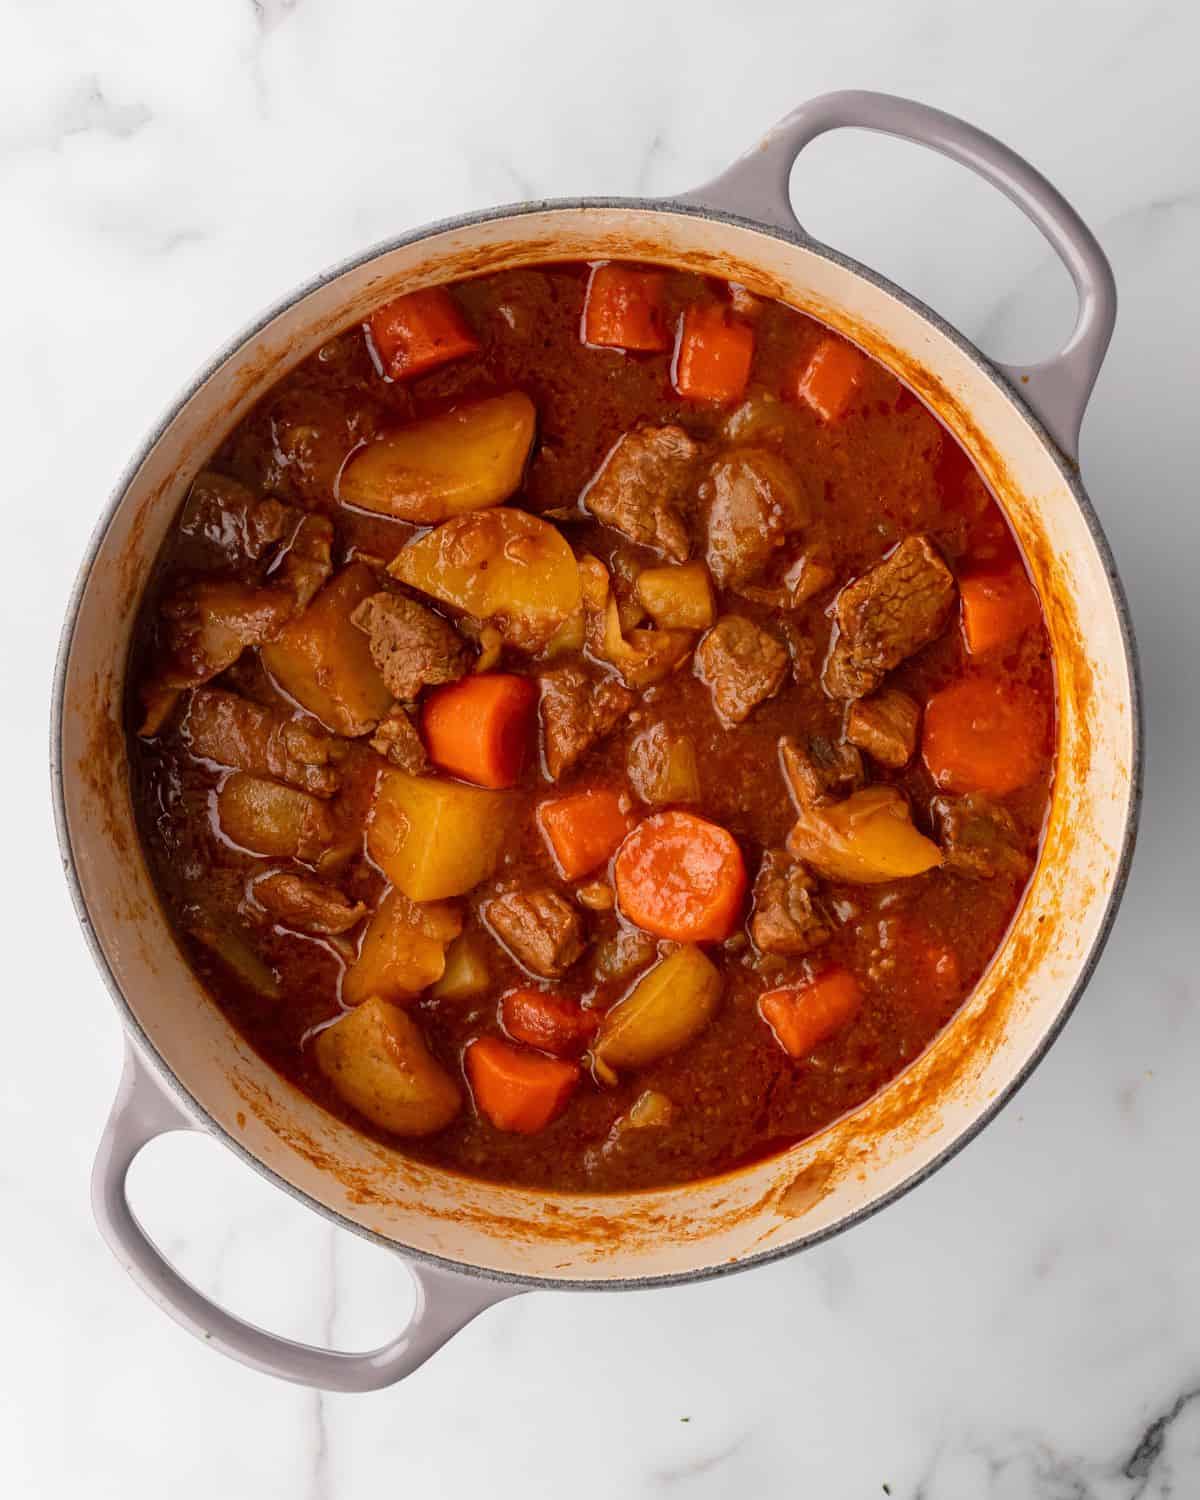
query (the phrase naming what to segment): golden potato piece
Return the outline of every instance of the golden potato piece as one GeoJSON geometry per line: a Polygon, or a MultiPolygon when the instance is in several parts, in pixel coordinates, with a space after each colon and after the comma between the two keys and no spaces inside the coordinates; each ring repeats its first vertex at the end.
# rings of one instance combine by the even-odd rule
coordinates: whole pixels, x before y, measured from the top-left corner
{"type": "Polygon", "coordinates": [[[458,1001],[472,998],[486,992],[492,982],[486,952],[488,941],[480,932],[465,932],[455,939],[446,953],[444,973],[431,989],[431,995],[439,1000],[458,1001]]]}
{"type": "Polygon", "coordinates": [[[873,785],[856,792],[843,801],[804,807],[787,840],[788,852],[829,879],[865,884],[877,884],[915,876],[937,867],[942,861],[941,849],[913,825],[908,803],[898,790],[888,785],[873,785]]]}
{"type": "Polygon", "coordinates": [[[378,779],[367,832],[367,851],[389,880],[413,901],[437,901],[463,894],[494,872],[508,831],[512,806],[509,794],[426,777],[413,776],[398,770],[387,770],[378,779]]]}
{"type": "Polygon", "coordinates": [[[463,1102],[460,1090],[448,1072],[433,1058],[416,1023],[400,1007],[375,996],[319,1033],[313,1045],[318,1066],[344,1100],[379,1127],[401,1136],[425,1136],[442,1129],[457,1116],[463,1102]]]}
{"type": "Polygon", "coordinates": [[[345,1004],[358,1005],[374,995],[393,1001],[411,997],[441,979],[446,963],[446,947],[460,934],[463,920],[455,907],[442,903],[418,905],[397,889],[390,890],[365,928],[357,960],[346,970],[342,983],[342,998],[345,1004]]]}
{"type": "Polygon", "coordinates": [[[577,562],[566,540],[554,525],[517,509],[501,508],[456,516],[405,546],[392,562],[388,571],[395,577],[447,605],[499,627],[507,643],[529,651],[543,648],[580,606],[580,586],[577,562]]]}
{"type": "Polygon", "coordinates": [[[713,593],[706,566],[702,561],[694,560],[689,562],[648,568],[639,573],[636,582],[637,596],[646,611],[658,626],[689,630],[705,630],[712,626],[716,617],[713,593]]]}
{"type": "Polygon", "coordinates": [[[353,613],[377,588],[374,575],[367,565],[358,561],[347,566],[320,590],[307,609],[285,627],[275,640],[261,648],[261,659],[279,686],[335,733],[354,738],[369,733],[389,710],[393,698],[372,659],[368,637],[350,622],[353,613]]]}
{"type": "Polygon", "coordinates": [[[681,1048],[706,1026],[717,1009],[721,991],[721,974],[696,946],[686,945],[675,950],[641,978],[627,996],[605,1015],[593,1053],[603,1066],[612,1069],[642,1067],[681,1048]]]}
{"type": "Polygon", "coordinates": [[[534,436],[537,415],[532,402],[522,393],[514,392],[457,407],[449,412],[409,423],[358,450],[341,475],[337,496],[344,503],[419,524],[434,524],[459,514],[500,504],[519,487],[534,436]]]}

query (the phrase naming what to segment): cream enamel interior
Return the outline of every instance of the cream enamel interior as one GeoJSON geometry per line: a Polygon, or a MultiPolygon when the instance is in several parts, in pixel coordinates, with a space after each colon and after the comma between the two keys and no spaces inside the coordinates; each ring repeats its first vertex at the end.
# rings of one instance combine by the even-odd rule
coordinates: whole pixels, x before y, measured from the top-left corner
{"type": "Polygon", "coordinates": [[[67,827],[87,915],[112,974],[145,1037],[137,1045],[177,1078],[195,1106],[270,1170],[324,1207],[391,1242],[462,1264],[529,1277],[591,1281],[681,1275],[780,1249],[833,1228],[910,1180],[958,1139],[1011,1083],[1053,1028],[1085,966],[1102,924],[1131,813],[1135,751],[1134,692],[1118,611],[1102,557],[1067,481],[1036,429],[974,359],[906,302],[821,253],[744,226],[660,208],[583,206],[523,212],[436,233],[370,258],[302,296],[229,355],[176,413],[126,486],[85,582],[66,669],[61,747],[67,827]],[[819,316],[862,343],[917,389],[971,451],[1009,511],[1045,600],[1060,669],[1060,753],[1054,800],[1042,861],[1008,942],[971,1000],[933,1047],[889,1090],[820,1137],[760,1166],[708,1182],[626,1197],[555,1196],[475,1183],[407,1161],[333,1120],[258,1060],[199,987],[174,946],[140,856],[126,785],[121,729],[124,664],[140,591],[184,492],[214,446],[283,372],[385,297],[433,281],[541,260],[622,256],[671,262],[735,279],[819,316]]]}

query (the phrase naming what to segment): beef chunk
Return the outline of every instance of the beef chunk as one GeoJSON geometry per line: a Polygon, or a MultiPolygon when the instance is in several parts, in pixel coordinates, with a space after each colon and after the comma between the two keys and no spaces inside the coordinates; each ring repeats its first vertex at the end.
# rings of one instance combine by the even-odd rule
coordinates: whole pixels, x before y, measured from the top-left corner
{"type": "Polygon", "coordinates": [[[796,531],[807,525],[812,511],[809,496],[797,473],[773,452],[750,448],[716,461],[701,489],[701,499],[707,502],[707,563],[719,586],[736,590],[757,576],[796,531]]]}
{"type": "Polygon", "coordinates": [[[814,735],[803,747],[787,735],[779,740],[779,756],[784,778],[798,810],[804,810],[859,789],[866,782],[861,754],[856,747],[814,735]]]}
{"type": "Polygon", "coordinates": [[[314,935],[333,936],[345,933],[367,915],[367,907],[361,902],[350,902],[340,890],[309,876],[280,871],[253,880],[247,892],[250,903],[288,927],[314,935]]]}
{"type": "Polygon", "coordinates": [[[1018,828],[1008,811],[978,793],[971,793],[960,797],[940,796],[934,799],[931,808],[934,824],[945,855],[943,868],[960,875],[990,879],[1002,874],[1025,879],[1032,863],[1024,849],[1018,828]]]}
{"type": "Polygon", "coordinates": [[[334,531],[332,523],[326,516],[304,515],[294,530],[288,543],[271,572],[269,580],[293,597],[297,612],[305,610],[332,573],[332,550],[334,531]]]}
{"type": "Polygon", "coordinates": [[[865,751],[880,764],[892,768],[899,768],[907,764],[915,752],[920,714],[919,706],[909,695],[898,690],[887,690],[852,703],[847,719],[846,740],[865,751]]]}
{"type": "Polygon", "coordinates": [[[257,561],[274,545],[295,530],[302,513],[272,497],[260,497],[237,481],[211,471],[204,471],[194,480],[181,514],[178,528],[182,534],[203,542],[220,553],[224,560],[236,561],[239,557],[257,561]]]}
{"type": "Polygon", "coordinates": [[[539,678],[541,689],[540,713],[544,762],[548,774],[555,782],[579,760],[591,745],[612,731],[636,702],[635,694],[611,678],[595,679],[578,665],[568,665],[546,673],[539,678]]]}
{"type": "Polygon", "coordinates": [[[180,733],[192,755],[220,765],[275,779],[322,797],[330,797],[340,788],[339,764],[344,747],[325,731],[301,724],[279,711],[248,701],[236,694],[213,688],[197,688],[191,693],[180,733]]]}
{"type": "Polygon", "coordinates": [[[371,657],[393,696],[404,701],[414,701],[422,687],[452,682],[466,674],[470,655],[462,639],[448,622],[417,601],[400,595],[380,591],[363,600],[351,615],[352,623],[369,636],[371,657]]]}
{"type": "Polygon", "coordinates": [[[595,951],[593,967],[597,981],[602,985],[624,980],[650,965],[657,955],[657,944],[654,938],[640,929],[622,924],[615,932],[598,945],[595,951]]]}
{"type": "Polygon", "coordinates": [[[559,978],[583,953],[585,945],[581,915],[565,898],[549,888],[519,888],[494,897],[486,904],[483,914],[492,932],[509,952],[530,972],[544,978],[559,978]]]}
{"type": "Polygon", "coordinates": [[[832,935],[832,928],[815,899],[816,881],[803,866],[780,851],[767,851],[755,882],[753,912],[750,928],[754,944],[761,952],[800,956],[826,943],[832,935]]]}
{"type": "Polygon", "coordinates": [[[163,727],[183,690],[208,682],[234,664],[248,646],[264,644],[279,634],[294,612],[294,600],[284,591],[259,588],[231,579],[205,578],[172,594],[163,604],[163,661],[142,686],[140,695],[146,710],[138,734],[152,737],[163,727]]]}
{"type": "Polygon", "coordinates": [[[937,637],[948,624],[957,593],[951,572],[926,536],[914,536],[900,543],[886,558],[841,590],[833,606],[837,629],[824,668],[823,684],[831,697],[845,699],[864,697],[877,689],[887,672],[937,637]]]}
{"type": "Polygon", "coordinates": [[[690,539],[679,508],[699,454],[699,447],[681,427],[669,425],[660,427],[642,426],[625,433],[611,450],[583,494],[583,504],[597,519],[638,543],[653,547],[676,561],[684,561],[690,553],[690,539]]]}
{"type": "Polygon", "coordinates": [[[428,768],[428,758],[419,732],[403,707],[396,705],[379,723],[369,742],[372,748],[394,765],[412,774],[421,774],[428,768]]]}
{"type": "Polygon", "coordinates": [[[796,610],[833,584],[836,574],[826,550],[818,546],[805,549],[793,558],[783,560],[782,565],[775,574],[776,581],[756,584],[745,584],[738,590],[744,597],[780,610],[796,610]]]}
{"type": "Polygon", "coordinates": [[[724,725],[729,726],[743,722],[757,705],[778,691],[787,673],[789,659],[786,650],[776,639],[750,620],[740,616],[729,615],[723,618],[704,636],[696,650],[696,674],[709,686],[715,711],[724,725]]]}

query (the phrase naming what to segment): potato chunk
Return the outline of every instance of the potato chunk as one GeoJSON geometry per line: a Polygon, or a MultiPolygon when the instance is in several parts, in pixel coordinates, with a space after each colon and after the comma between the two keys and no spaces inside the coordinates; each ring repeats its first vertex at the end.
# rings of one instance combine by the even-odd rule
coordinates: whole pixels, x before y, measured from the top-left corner
{"type": "Polygon", "coordinates": [[[721,990],[721,975],[697,946],[685,945],[675,950],[640,979],[628,995],[605,1015],[593,1053],[602,1065],[611,1069],[642,1067],[681,1048],[706,1026],[717,1009],[721,990]]]}
{"type": "Polygon", "coordinates": [[[388,567],[393,576],[443,603],[498,626],[507,644],[534,651],[545,647],[580,606],[580,586],[576,559],[562,534],[551,524],[517,509],[501,508],[456,516],[405,546],[388,567]]]}
{"type": "Polygon", "coordinates": [[[534,436],[537,412],[529,398],[518,391],[457,407],[448,412],[409,423],[358,450],[342,472],[338,492],[341,502],[418,524],[435,524],[462,513],[497,505],[513,493],[520,484],[534,436]]]}
{"type": "Polygon", "coordinates": [[[453,941],[446,954],[443,974],[433,987],[431,993],[435,999],[455,1001],[473,998],[486,992],[492,982],[486,954],[487,941],[481,932],[471,931],[462,934],[453,941]]]}
{"type": "Polygon", "coordinates": [[[263,663],[279,685],[328,728],[341,735],[353,737],[368,734],[388,711],[393,698],[373,661],[368,639],[350,620],[357,607],[376,590],[375,578],[366,563],[351,563],[322,588],[305,611],[287,625],[275,640],[260,649],[263,663]]]}
{"type": "Polygon", "coordinates": [[[856,792],[842,802],[813,806],[803,809],[787,840],[788,852],[828,878],[863,884],[878,884],[919,875],[941,864],[942,850],[913,825],[909,806],[902,794],[891,786],[873,785],[856,792]]]}
{"type": "Polygon", "coordinates": [[[506,838],[513,806],[509,794],[390,770],[379,776],[367,832],[367,850],[389,880],[413,901],[436,901],[463,894],[493,873],[506,838]]]}
{"type": "Polygon", "coordinates": [[[645,610],[659,627],[706,631],[715,621],[715,611],[713,593],[706,566],[701,560],[648,568],[639,573],[636,582],[637,596],[645,610]]]}
{"type": "Polygon", "coordinates": [[[582,588],[587,649],[594,659],[610,662],[628,688],[645,687],[663,680],[680,667],[689,655],[695,642],[695,632],[685,630],[633,628],[623,632],[618,602],[611,588],[608,571],[596,557],[586,556],[580,560],[577,569],[582,588]]]}
{"type": "Polygon", "coordinates": [[[446,947],[461,933],[462,919],[457,909],[444,903],[416,904],[397,889],[390,890],[365,928],[357,960],[347,969],[342,982],[342,999],[346,1004],[357,1005],[374,995],[398,1002],[415,995],[440,979],[445,969],[446,947]]]}
{"type": "Polygon", "coordinates": [[[317,1064],[342,1098],[375,1124],[394,1134],[413,1137],[428,1135],[444,1128],[460,1112],[462,1093],[448,1072],[433,1058],[416,1023],[401,1008],[375,996],[318,1034],[314,1046],[317,1064]]]}
{"type": "Polygon", "coordinates": [[[321,871],[331,871],[348,858],[352,850],[338,830],[328,806],[309,793],[240,771],[226,778],[216,796],[217,819],[221,831],[232,844],[253,853],[279,858],[294,858],[321,871]]]}

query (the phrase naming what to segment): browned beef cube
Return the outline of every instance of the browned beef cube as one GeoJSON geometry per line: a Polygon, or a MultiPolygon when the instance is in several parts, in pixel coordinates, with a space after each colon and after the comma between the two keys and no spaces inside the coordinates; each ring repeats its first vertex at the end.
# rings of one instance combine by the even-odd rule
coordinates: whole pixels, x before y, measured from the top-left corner
{"type": "Polygon", "coordinates": [[[806,489],[797,473],[777,455],[765,450],[747,449],[716,461],[700,492],[707,505],[707,562],[714,579],[722,587],[736,590],[756,577],[793,534],[809,522],[812,506],[806,489]]]}
{"type": "Polygon", "coordinates": [[[848,741],[870,755],[880,764],[892,768],[901,768],[912,758],[916,748],[920,711],[918,704],[907,694],[897,690],[887,690],[854,702],[848,714],[846,736],[848,741]]]}
{"type": "Polygon", "coordinates": [[[367,915],[367,907],[361,902],[350,902],[340,890],[313,877],[279,870],[252,880],[247,893],[250,905],[255,906],[287,927],[315,935],[334,936],[345,933],[367,915]]]}
{"type": "Polygon", "coordinates": [[[428,768],[428,758],[419,732],[403,707],[397,704],[379,723],[370,741],[372,748],[394,765],[412,774],[420,774],[428,768]]]}
{"type": "Polygon", "coordinates": [[[935,827],[945,854],[943,868],[961,875],[990,879],[1002,874],[1024,879],[1029,872],[1031,861],[1024,849],[1018,828],[1008,811],[977,792],[958,797],[940,796],[934,799],[931,808],[935,827]]]}
{"type": "Polygon", "coordinates": [[[331,797],[341,784],[338,763],[345,748],[336,738],[319,729],[303,725],[279,711],[249,701],[236,694],[213,688],[196,688],[190,695],[181,733],[190,753],[202,760],[282,781],[319,796],[331,797]]]}
{"type": "Polygon", "coordinates": [[[415,700],[422,687],[455,681],[467,671],[470,659],[466,645],[448,622],[420,603],[401,595],[379,592],[363,600],[351,617],[354,624],[369,636],[371,656],[389,689],[396,698],[406,701],[415,700]]]}
{"type": "Polygon", "coordinates": [[[182,534],[202,541],[220,553],[224,561],[237,561],[239,557],[257,561],[273,546],[295,530],[303,512],[272,497],[260,497],[240,482],[211,471],[204,471],[194,480],[180,516],[179,529],[182,534]]]}
{"type": "Polygon", "coordinates": [[[723,618],[704,636],[696,650],[696,674],[709,686],[715,711],[726,727],[743,722],[757,705],[778,691],[787,673],[789,659],[785,648],[772,636],[749,619],[731,615],[723,618]]]}
{"type": "Polygon", "coordinates": [[[865,783],[865,774],[861,754],[856,747],[817,736],[812,737],[803,747],[787,735],[779,741],[779,757],[785,780],[798,809],[805,810],[835,797],[853,792],[865,783]]]}
{"type": "Polygon", "coordinates": [[[639,427],[625,433],[610,452],[583,495],[583,504],[597,519],[623,533],[633,541],[655,548],[678,562],[688,558],[691,543],[680,509],[700,451],[697,444],[679,426],[639,427]]]}
{"type": "Polygon", "coordinates": [[[751,935],[756,947],[764,953],[800,956],[826,943],[832,935],[832,929],[815,899],[816,882],[804,866],[778,851],[768,851],[764,856],[755,884],[751,935]]]}
{"type": "Polygon", "coordinates": [[[595,678],[578,665],[567,665],[541,675],[540,721],[542,729],[543,757],[548,775],[556,781],[579,760],[591,745],[612,731],[636,701],[635,694],[612,678],[595,678]]]}
{"type": "Polygon", "coordinates": [[[546,978],[560,977],[583,953],[585,945],[581,915],[567,900],[550,888],[519,888],[494,897],[486,904],[483,914],[492,932],[519,963],[533,974],[546,978]]]}
{"type": "Polygon", "coordinates": [[[925,536],[914,536],[900,543],[886,558],[841,590],[833,606],[837,630],[824,669],[824,687],[832,697],[844,699],[864,697],[877,689],[887,672],[937,637],[947,626],[956,600],[956,585],[944,560],[925,536]]]}

